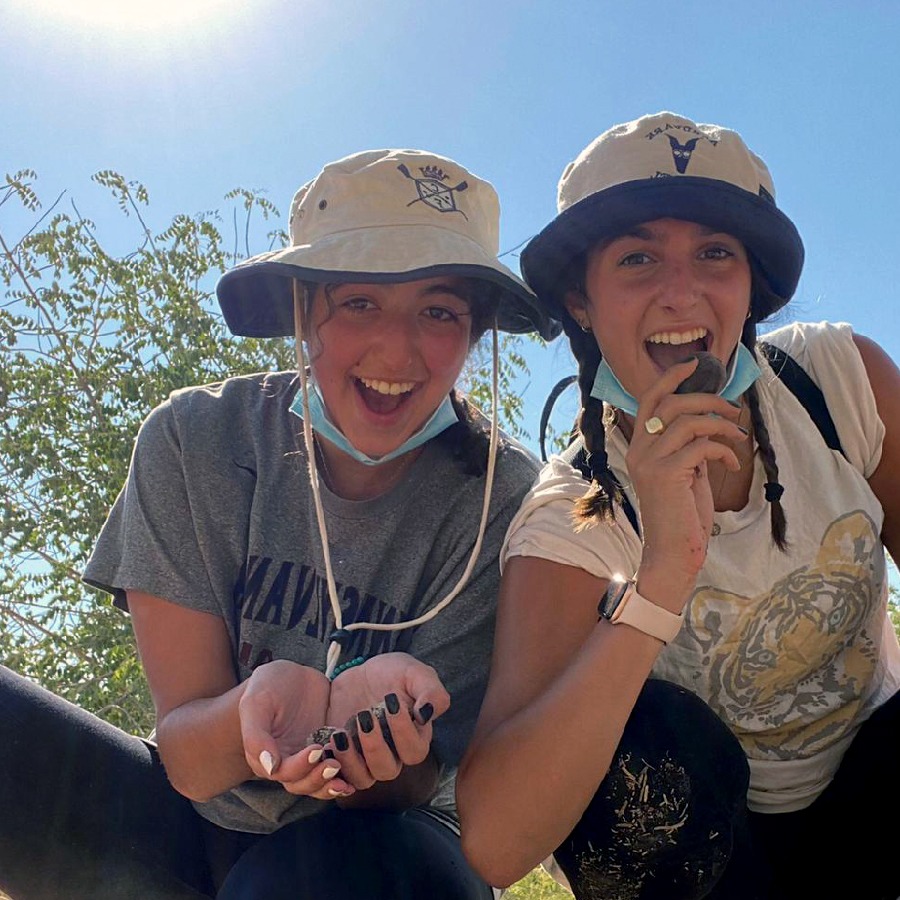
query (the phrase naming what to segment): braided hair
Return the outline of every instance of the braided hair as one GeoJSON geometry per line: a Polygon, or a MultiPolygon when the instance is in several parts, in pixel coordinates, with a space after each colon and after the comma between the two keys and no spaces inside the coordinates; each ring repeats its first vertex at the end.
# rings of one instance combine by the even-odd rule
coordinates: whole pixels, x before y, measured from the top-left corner
{"type": "MultiPolygon", "coordinates": [[[[564,310],[563,327],[578,365],[577,381],[581,399],[581,406],[574,429],[583,439],[591,481],[588,491],[575,503],[575,519],[580,530],[596,522],[613,523],[615,506],[622,503],[623,489],[609,465],[606,443],[603,403],[590,395],[602,355],[592,331],[584,332],[568,311],[564,310]]],[[[776,456],[760,406],[757,386],[755,382],[746,392],[755,437],[766,476],[765,495],[770,507],[771,533],[773,542],[782,552],[787,550],[785,513],[780,499],[785,488],[780,484],[776,456]]],[[[741,340],[758,361],[756,346],[759,311],[774,308],[768,298],[774,295],[761,269],[750,254],[751,296],[750,313],[744,324],[741,340]]],[[[584,295],[583,279],[587,256],[582,254],[573,261],[567,273],[568,290],[584,295]]]]}
{"type": "MultiPolygon", "coordinates": [[[[779,480],[779,471],[775,452],[760,407],[757,383],[753,383],[746,393],[751,416],[753,431],[767,480],[765,484],[765,499],[769,502],[772,540],[781,552],[786,552],[788,545],[786,538],[786,518],[781,501],[784,489],[779,480]]],[[[757,342],[757,325],[759,310],[774,308],[768,297],[775,299],[780,307],[782,301],[773,292],[756,260],[750,254],[751,288],[750,314],[744,324],[741,341],[751,352],[758,361],[757,342]]]]}

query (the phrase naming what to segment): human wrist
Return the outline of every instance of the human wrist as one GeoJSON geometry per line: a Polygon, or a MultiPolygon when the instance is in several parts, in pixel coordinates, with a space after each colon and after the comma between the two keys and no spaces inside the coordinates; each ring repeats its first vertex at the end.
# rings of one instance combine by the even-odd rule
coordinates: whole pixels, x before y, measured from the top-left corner
{"type": "Polygon", "coordinates": [[[617,578],[610,581],[598,605],[598,619],[607,621],[612,625],[626,625],[665,644],[670,643],[680,632],[683,622],[681,615],[651,601],[640,593],[634,580],[617,578]]]}
{"type": "Polygon", "coordinates": [[[674,565],[667,565],[661,562],[646,563],[642,561],[637,571],[632,577],[641,595],[650,601],[671,612],[681,614],[696,585],[696,575],[682,572],[674,565]]]}
{"type": "Polygon", "coordinates": [[[343,672],[360,665],[366,662],[367,658],[368,657],[360,655],[336,666],[329,679],[332,682],[343,672]]]}

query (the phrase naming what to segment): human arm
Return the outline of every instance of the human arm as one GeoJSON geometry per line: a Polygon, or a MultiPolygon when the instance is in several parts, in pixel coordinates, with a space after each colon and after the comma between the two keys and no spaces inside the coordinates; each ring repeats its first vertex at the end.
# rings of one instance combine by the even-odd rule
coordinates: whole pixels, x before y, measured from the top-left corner
{"type": "MultiPolygon", "coordinates": [[[[320,672],[281,659],[257,668],[250,680],[237,684],[230,641],[223,621],[218,616],[193,610],[143,592],[128,591],[128,601],[140,656],[157,713],[156,740],[167,774],[175,789],[192,800],[204,802],[247,780],[267,776],[258,754],[268,748],[277,764],[306,746],[307,735],[324,719],[328,696],[328,682],[320,672]]],[[[306,757],[285,764],[282,777],[290,782],[292,792],[324,796],[323,763],[313,764],[306,757]]]]}
{"type": "MultiPolygon", "coordinates": [[[[471,863],[489,883],[503,887],[515,882],[551,853],[574,827],[607,771],[629,715],[663,643],[628,626],[597,625],[597,604],[607,583],[578,568],[531,557],[514,557],[508,561],[502,582],[495,647],[490,684],[474,739],[460,768],[457,791],[464,849],[471,863]]],[[[638,588],[648,597],[663,597],[666,586],[649,577],[639,576],[638,588]]]]}
{"type": "MultiPolygon", "coordinates": [[[[464,848],[475,868],[493,885],[510,885],[552,852],[574,827],[607,771],[632,708],[663,643],[628,626],[597,622],[597,605],[608,581],[580,568],[530,556],[509,558],[503,576],[490,684],[474,739],[460,769],[457,789],[464,848]]],[[[680,612],[689,597],[703,561],[712,517],[712,501],[705,473],[706,461],[717,458],[733,469],[738,462],[729,447],[707,439],[717,435],[732,441],[747,439],[733,423],[738,413],[717,398],[669,395],[687,371],[668,374],[642,399],[629,454],[629,473],[640,498],[644,542],[637,565],[638,589],[647,599],[673,612],[680,612]],[[664,435],[654,440],[642,427],[651,413],[669,423],[664,435]]]]}
{"type": "Polygon", "coordinates": [[[880,462],[869,479],[869,483],[884,509],[884,520],[882,528],[882,541],[894,561],[900,560],[900,371],[888,355],[877,343],[866,337],[854,334],[853,339],[862,359],[875,399],[877,411],[885,427],[885,431],[880,462]]]}

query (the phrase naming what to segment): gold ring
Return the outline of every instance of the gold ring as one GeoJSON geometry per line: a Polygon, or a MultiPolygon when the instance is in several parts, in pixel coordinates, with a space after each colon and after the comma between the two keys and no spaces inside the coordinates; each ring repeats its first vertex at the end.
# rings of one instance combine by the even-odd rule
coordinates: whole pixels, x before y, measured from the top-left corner
{"type": "Polygon", "coordinates": [[[646,420],[644,427],[648,434],[655,435],[663,433],[667,427],[664,422],[659,416],[653,416],[646,420]]]}

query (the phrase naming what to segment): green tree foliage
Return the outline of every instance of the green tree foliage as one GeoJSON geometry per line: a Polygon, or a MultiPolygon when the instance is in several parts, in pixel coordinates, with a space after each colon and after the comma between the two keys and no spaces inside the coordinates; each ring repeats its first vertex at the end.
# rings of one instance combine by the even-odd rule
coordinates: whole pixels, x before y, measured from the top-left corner
{"type": "MultiPolygon", "coordinates": [[[[500,410],[499,422],[507,433],[519,439],[528,438],[530,433],[522,424],[524,408],[521,394],[517,392],[515,382],[522,373],[527,373],[527,363],[521,351],[522,340],[520,336],[498,333],[497,348],[498,367],[497,374],[497,388],[500,410]]],[[[466,388],[469,399],[480,409],[490,413],[492,406],[493,356],[491,345],[493,337],[488,333],[470,356],[465,375],[467,379],[466,388]]],[[[547,343],[534,334],[530,339],[543,346],[547,343]]]]}
{"type": "Polygon", "coordinates": [[[557,883],[543,868],[537,867],[523,879],[511,886],[503,895],[503,900],[571,900],[572,896],[571,892],[557,883]]]}
{"type": "MultiPolygon", "coordinates": [[[[37,196],[35,172],[26,170],[7,177],[0,191],[0,222],[20,221],[14,237],[0,226],[0,271],[4,292],[0,310],[0,615],[0,659],[9,666],[119,726],[143,734],[152,726],[151,710],[127,619],[97,592],[80,582],[80,573],[99,530],[125,478],[135,435],[144,416],[174,389],[242,373],[295,366],[291,341],[230,338],[212,294],[217,276],[240,258],[286,242],[284,231],[272,227],[279,211],[258,191],[236,189],[225,196],[227,211],[176,215],[162,230],[151,230],[148,190],[112,171],[99,172],[93,179],[119,221],[103,233],[63,194],[45,210],[37,196]]],[[[501,371],[504,385],[511,384],[513,369],[524,366],[512,340],[501,371]]],[[[505,426],[517,433],[520,410],[514,398],[501,407],[505,426]]],[[[472,377],[473,392],[483,398],[483,379],[476,367],[472,377]]]]}
{"type": "MultiPolygon", "coordinates": [[[[0,565],[0,656],[5,663],[118,725],[142,732],[149,726],[149,706],[126,618],[79,581],[79,572],[125,476],[134,437],[142,417],[174,388],[239,372],[289,364],[291,353],[281,342],[229,341],[220,317],[215,313],[207,285],[235,256],[225,250],[218,214],[177,215],[165,229],[154,235],[144,219],[149,198],[144,187],[106,170],[93,178],[119,207],[123,227],[113,236],[120,241],[130,228],[132,249],[118,257],[105,249],[92,221],[60,198],[44,213],[34,188],[35,173],[24,171],[6,179],[0,209],[15,204],[34,221],[17,241],[0,232],[0,273],[5,291],[0,314],[0,476],[3,486],[0,526],[3,556],[0,565]]],[[[276,212],[263,197],[243,194],[243,215],[267,219],[276,212]]]]}

